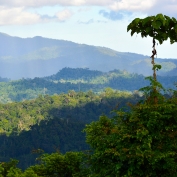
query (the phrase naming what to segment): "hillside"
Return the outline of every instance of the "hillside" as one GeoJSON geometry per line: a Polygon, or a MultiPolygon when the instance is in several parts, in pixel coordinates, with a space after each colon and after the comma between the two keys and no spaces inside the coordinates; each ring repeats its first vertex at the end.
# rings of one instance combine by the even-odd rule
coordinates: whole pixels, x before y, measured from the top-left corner
{"type": "MultiPolygon", "coordinates": [[[[100,115],[105,114],[111,116],[115,114],[109,111],[121,109],[129,112],[129,107],[125,109],[126,103],[134,104],[142,99],[142,93],[136,91],[142,87],[149,85],[149,81],[145,80],[145,75],[151,75],[152,71],[149,57],[137,54],[119,52],[106,48],[73,43],[73,42],[37,37],[24,39],[16,37],[9,36],[5,34],[0,34],[0,42],[2,46],[0,50],[0,147],[0,161],[7,161],[11,158],[15,158],[20,160],[20,167],[25,168],[38,162],[34,161],[38,155],[32,153],[39,149],[43,149],[47,153],[58,151],[62,153],[69,151],[80,151],[88,149],[88,145],[85,142],[85,135],[82,131],[85,125],[98,119],[100,115]],[[3,78],[11,78],[11,80],[3,78]]],[[[165,59],[156,59],[158,63],[162,65],[163,69],[158,74],[157,78],[165,87],[175,89],[177,60],[165,59]]]]}
{"type": "Polygon", "coordinates": [[[25,101],[17,103],[1,104],[0,105],[0,162],[9,160],[9,158],[15,158],[20,160],[20,166],[25,168],[32,164],[36,163],[35,159],[38,155],[31,153],[38,149],[43,149],[47,153],[59,151],[63,153],[67,151],[79,151],[88,149],[88,146],[85,142],[85,135],[82,131],[85,125],[98,119],[101,114],[110,115],[110,111],[114,109],[119,109],[125,106],[127,102],[134,104],[141,98],[137,93],[133,95],[127,92],[114,91],[110,88],[97,95],[90,91],[85,93],[83,92],[77,92],[71,91],[66,94],[63,94],[51,96],[39,96],[36,100],[25,101]]]}
{"type": "MultiPolygon", "coordinates": [[[[83,44],[79,44],[68,41],[52,39],[44,38],[39,36],[32,38],[24,38],[14,37],[1,33],[0,34],[0,77],[15,79],[27,78],[42,77],[51,75],[56,73],[60,70],[65,67],[78,68],[89,68],[92,70],[97,70],[107,72],[111,70],[117,69],[122,70],[127,70],[128,72],[149,75],[151,74],[151,66],[149,56],[142,55],[133,53],[115,51],[108,48],[103,47],[91,46],[83,44]]],[[[161,74],[165,75],[166,73],[171,71],[176,68],[177,64],[177,60],[161,59],[156,59],[158,63],[161,63],[163,67],[161,74]]],[[[177,74],[174,72],[175,76],[177,74]]]]}
{"type": "MultiPolygon", "coordinates": [[[[103,92],[106,88],[110,87],[116,90],[120,90],[122,91],[126,90],[132,92],[141,88],[149,84],[143,75],[133,74],[129,73],[126,71],[115,70],[107,72],[103,72],[99,71],[80,68],[64,68],[53,75],[47,77],[30,79],[22,79],[14,81],[4,82],[0,82],[0,102],[3,103],[28,100],[36,98],[40,95],[52,95],[57,94],[66,93],[71,90],[76,92],[80,91],[85,92],[91,90],[95,93],[103,92]]],[[[158,80],[162,83],[165,88],[170,88],[175,89],[176,76],[158,76],[158,80]]]]}

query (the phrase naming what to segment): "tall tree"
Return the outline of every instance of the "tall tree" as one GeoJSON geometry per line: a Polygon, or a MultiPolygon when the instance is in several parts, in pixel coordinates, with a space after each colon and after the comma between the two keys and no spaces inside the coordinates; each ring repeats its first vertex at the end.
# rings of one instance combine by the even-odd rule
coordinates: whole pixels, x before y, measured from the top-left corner
{"type": "Polygon", "coordinates": [[[156,52],[154,43],[157,39],[161,45],[169,36],[171,43],[177,42],[177,22],[175,18],[170,18],[159,13],[157,16],[153,16],[142,19],[137,18],[130,23],[127,29],[131,31],[131,36],[136,32],[141,33],[142,37],[151,36],[153,39],[153,55],[151,55],[154,73],[153,72],[153,77],[149,77],[150,85],[141,90],[144,91],[145,99],[135,105],[130,105],[131,111],[124,110],[118,111],[114,111],[115,116],[111,119],[106,116],[101,116],[99,121],[93,122],[89,125],[86,126],[86,140],[90,145],[93,152],[92,153],[90,159],[91,168],[93,177],[100,177],[104,176],[108,177],[126,177],[131,176],[164,177],[168,176],[175,177],[177,172],[177,97],[175,93],[169,98],[165,98],[162,94],[163,87],[161,85],[156,79],[156,70],[160,69],[161,65],[155,65],[154,60],[154,56],[156,52]]]}

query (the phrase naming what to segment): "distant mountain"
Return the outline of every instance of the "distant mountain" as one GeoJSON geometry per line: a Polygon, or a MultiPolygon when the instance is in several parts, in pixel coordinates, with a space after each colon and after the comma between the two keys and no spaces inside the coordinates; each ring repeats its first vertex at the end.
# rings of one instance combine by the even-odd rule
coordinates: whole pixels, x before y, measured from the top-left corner
{"type": "MultiPolygon", "coordinates": [[[[32,38],[25,38],[13,37],[3,33],[0,33],[0,77],[15,79],[26,78],[42,77],[54,74],[64,67],[79,68],[90,68],[91,70],[108,71],[116,69],[125,70],[132,73],[136,73],[146,75],[150,75],[152,72],[150,60],[149,56],[126,52],[120,52],[112,50],[108,48],[102,47],[91,46],[83,44],[78,44],[73,42],[61,40],[51,39],[40,37],[39,36],[32,38]]],[[[170,72],[177,67],[177,60],[160,59],[156,59],[158,63],[162,64],[163,68],[160,74],[165,75],[170,72]]],[[[177,73],[174,72],[174,75],[177,75],[177,73]]]]}

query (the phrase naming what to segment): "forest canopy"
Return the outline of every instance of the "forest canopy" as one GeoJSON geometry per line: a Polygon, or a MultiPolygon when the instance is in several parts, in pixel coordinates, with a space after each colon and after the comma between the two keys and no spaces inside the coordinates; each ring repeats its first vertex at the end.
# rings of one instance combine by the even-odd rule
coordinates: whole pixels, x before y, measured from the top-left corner
{"type": "MultiPolygon", "coordinates": [[[[77,93],[72,90],[66,94],[61,94],[60,97],[54,96],[41,96],[36,100],[0,105],[4,108],[11,109],[12,116],[6,116],[6,112],[2,112],[2,121],[6,117],[6,123],[11,125],[2,133],[14,136],[24,134],[23,130],[32,128],[37,129],[36,125],[30,127],[33,123],[28,120],[33,120],[47,126],[53,121],[52,126],[58,128],[61,124],[66,130],[74,114],[79,121],[83,121],[83,117],[79,113],[86,113],[85,121],[86,125],[84,131],[86,134],[86,141],[90,147],[84,151],[61,153],[59,149],[50,154],[44,152],[39,148],[32,151],[38,154],[37,160],[38,164],[32,165],[23,171],[17,167],[18,161],[13,159],[7,162],[0,162],[0,172],[1,176],[38,177],[42,176],[47,177],[104,177],[135,177],[140,176],[154,177],[158,176],[163,177],[176,177],[177,167],[177,91],[172,89],[167,91],[158,80],[156,73],[162,66],[155,63],[155,56],[157,52],[155,48],[156,40],[161,44],[170,37],[171,44],[177,41],[177,20],[161,14],[157,15],[148,17],[144,19],[136,19],[131,22],[127,29],[131,31],[132,36],[135,32],[141,33],[142,37],[151,36],[153,39],[152,64],[153,76],[147,77],[150,84],[140,89],[143,96],[135,91],[133,95],[127,92],[119,92],[107,87],[104,92],[99,95],[91,91],[85,93],[81,91],[77,93]],[[29,122],[28,127],[22,127],[23,123],[19,121],[15,128],[11,120],[18,120],[13,118],[20,115],[23,121],[29,122]],[[99,120],[92,120],[93,116],[99,109],[107,113],[100,116],[99,120]],[[117,107],[114,107],[111,115],[107,112],[112,105],[118,102],[117,107]],[[28,114],[25,118],[25,111],[31,115],[30,119],[28,114]],[[129,101],[126,107],[125,106],[125,101],[129,101]],[[14,110],[19,107],[18,113],[14,110]],[[57,123],[59,119],[63,124],[57,123]],[[70,111],[70,115],[66,114],[70,111]],[[36,108],[33,111],[35,104],[36,108]]],[[[4,138],[0,141],[7,145],[12,145],[14,140],[4,138]]],[[[60,141],[51,128],[49,134],[52,132],[52,137],[56,137],[56,142],[60,141]]],[[[39,128],[39,133],[44,131],[39,128]]],[[[6,125],[1,127],[1,131],[5,127],[6,125]]],[[[46,137],[48,134],[41,134],[46,137]]],[[[21,144],[25,147],[25,142],[21,144]]],[[[71,129],[73,134],[75,130],[71,129]]],[[[74,138],[70,135],[71,140],[74,138]]]]}

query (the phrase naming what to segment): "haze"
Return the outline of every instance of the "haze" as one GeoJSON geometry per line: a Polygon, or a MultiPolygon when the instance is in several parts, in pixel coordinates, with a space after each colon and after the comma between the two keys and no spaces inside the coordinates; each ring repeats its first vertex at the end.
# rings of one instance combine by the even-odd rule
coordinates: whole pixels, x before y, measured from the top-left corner
{"type": "MultiPolygon", "coordinates": [[[[26,1],[14,0],[0,0],[0,32],[6,33],[12,36],[17,36],[25,38],[39,36],[50,38],[67,40],[79,43],[107,47],[122,52],[131,52],[150,56],[152,46],[151,39],[142,39],[139,35],[131,37],[126,29],[128,24],[136,17],[143,18],[150,15],[155,15],[159,13],[162,13],[171,17],[177,18],[177,0],[117,0],[51,0],[37,0],[39,1],[31,0],[26,1]]],[[[176,53],[177,44],[171,45],[169,40],[162,45],[157,46],[158,58],[177,58],[176,53]]]]}

